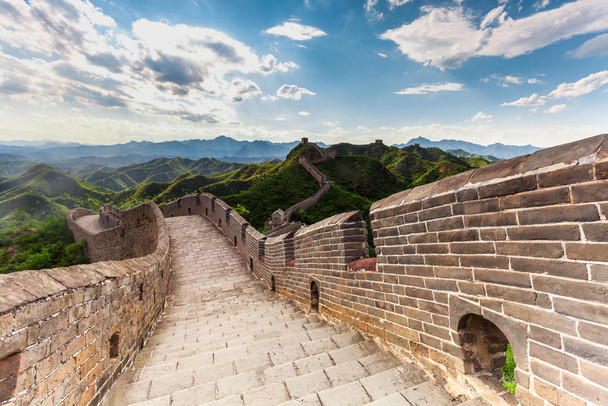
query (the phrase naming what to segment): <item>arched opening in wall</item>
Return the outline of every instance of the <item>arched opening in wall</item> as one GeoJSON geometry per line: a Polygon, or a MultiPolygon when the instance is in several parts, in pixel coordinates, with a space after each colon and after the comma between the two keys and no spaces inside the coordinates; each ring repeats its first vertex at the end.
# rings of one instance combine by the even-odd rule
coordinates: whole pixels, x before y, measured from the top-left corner
{"type": "Polygon", "coordinates": [[[219,219],[218,222],[218,226],[221,227],[222,223],[222,219],[219,219]]]}
{"type": "Polygon", "coordinates": [[[142,282],[139,286],[139,300],[142,301],[144,297],[144,287],[142,282]]]}
{"type": "Polygon", "coordinates": [[[319,289],[318,284],[314,281],[312,281],[310,286],[311,298],[311,309],[317,311],[318,311],[319,307],[319,289]]]}
{"type": "Polygon", "coordinates": [[[16,352],[4,357],[5,358],[0,359],[0,402],[4,402],[13,397],[15,389],[16,389],[20,364],[21,352],[16,352]]]}
{"type": "Polygon", "coordinates": [[[205,216],[209,217],[208,216],[208,208],[205,208],[205,216]]]}
{"type": "Polygon", "coordinates": [[[492,322],[476,314],[467,314],[460,319],[458,326],[460,344],[464,351],[465,371],[470,374],[476,374],[499,392],[504,392],[504,388],[514,394],[516,385],[514,375],[515,364],[510,344],[502,331],[492,322]]]}
{"type": "Polygon", "coordinates": [[[234,245],[236,248],[237,244],[237,238],[238,237],[234,236],[234,245]]]}
{"type": "Polygon", "coordinates": [[[255,271],[254,270],[253,260],[250,256],[249,267],[251,272],[255,271]]]}
{"type": "Polygon", "coordinates": [[[271,291],[276,292],[276,282],[275,277],[273,274],[271,277],[271,291]]]}
{"type": "Polygon", "coordinates": [[[120,334],[119,332],[115,332],[110,338],[110,358],[116,358],[119,356],[120,352],[120,334]]]}
{"type": "Polygon", "coordinates": [[[191,209],[192,208],[188,207],[188,215],[191,215],[191,209]]]}

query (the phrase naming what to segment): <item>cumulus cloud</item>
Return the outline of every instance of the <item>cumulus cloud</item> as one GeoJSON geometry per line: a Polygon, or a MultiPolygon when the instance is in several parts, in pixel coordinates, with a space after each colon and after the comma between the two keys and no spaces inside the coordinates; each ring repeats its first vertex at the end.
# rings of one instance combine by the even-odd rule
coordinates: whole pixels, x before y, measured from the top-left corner
{"type": "Polygon", "coordinates": [[[477,113],[472,119],[473,122],[491,122],[493,118],[493,116],[488,114],[486,114],[480,111],[480,112],[477,113]]]}
{"type": "Polygon", "coordinates": [[[298,87],[297,85],[291,85],[283,84],[276,92],[276,97],[294,100],[301,100],[303,95],[315,95],[317,94],[305,88],[298,87]]]}
{"type": "Polygon", "coordinates": [[[445,82],[447,83],[429,84],[424,84],[414,87],[403,89],[397,92],[393,92],[396,94],[403,95],[420,95],[424,94],[435,93],[443,91],[462,91],[466,89],[463,84],[451,82],[445,82]]]}
{"type": "MultiPolygon", "coordinates": [[[[536,93],[528,97],[523,97],[513,102],[503,103],[502,106],[530,107],[539,106],[546,104],[548,100],[556,100],[564,98],[575,98],[592,92],[608,84],[608,71],[603,71],[591,74],[584,78],[572,83],[562,83],[554,90],[546,96],[540,96],[536,93]]],[[[547,112],[556,112],[561,110],[547,112]]]]}
{"type": "Polygon", "coordinates": [[[608,33],[594,37],[584,43],[570,54],[576,58],[583,58],[591,56],[602,55],[608,54],[608,33]]]}
{"type": "Polygon", "coordinates": [[[545,110],[544,111],[544,112],[550,114],[554,114],[563,111],[566,107],[566,105],[564,104],[557,104],[559,105],[555,105],[545,110]]]}
{"type": "Polygon", "coordinates": [[[181,118],[188,121],[210,123],[233,123],[237,118],[231,102],[238,102],[262,93],[257,84],[250,80],[236,77],[255,73],[270,74],[298,68],[294,62],[280,62],[271,54],[260,57],[248,46],[215,29],[139,19],[134,22],[130,31],[118,28],[114,20],[86,0],[31,0],[27,2],[22,1],[0,2],[0,97],[10,98],[34,104],[56,103],[126,109],[145,116],[158,115],[181,118]],[[7,50],[16,48],[22,52],[10,54],[7,50]]]}
{"type": "Polygon", "coordinates": [[[608,30],[608,3],[591,0],[581,0],[567,3],[557,8],[538,12],[529,16],[515,20],[507,16],[503,6],[499,6],[488,13],[477,27],[473,13],[461,7],[422,7],[422,16],[414,21],[382,33],[379,38],[395,42],[402,53],[415,61],[442,69],[459,67],[470,58],[477,56],[498,56],[510,58],[534,51],[553,43],[579,35],[608,30]]]}
{"type": "Polygon", "coordinates": [[[326,36],[327,34],[323,31],[317,28],[310,26],[300,24],[294,21],[287,21],[282,24],[268,29],[263,32],[277,36],[284,36],[293,40],[302,41],[309,40],[318,37],[326,36]]]}
{"type": "Polygon", "coordinates": [[[515,101],[511,102],[506,102],[500,105],[503,106],[529,107],[540,106],[546,104],[547,100],[547,96],[540,96],[535,93],[528,97],[523,97],[515,101]]]}

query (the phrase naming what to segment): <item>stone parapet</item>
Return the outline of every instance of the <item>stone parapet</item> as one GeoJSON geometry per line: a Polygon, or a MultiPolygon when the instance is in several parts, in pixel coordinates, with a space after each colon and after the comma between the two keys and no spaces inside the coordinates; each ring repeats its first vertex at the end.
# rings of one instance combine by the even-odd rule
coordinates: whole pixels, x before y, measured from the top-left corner
{"type": "MultiPolygon", "coordinates": [[[[130,252],[149,251],[144,257],[124,259],[125,250],[117,249],[115,260],[45,270],[25,271],[0,276],[0,387],[0,405],[67,404],[96,405],[122,370],[132,362],[135,355],[143,346],[164,306],[170,277],[169,239],[164,217],[154,203],[148,202],[124,212],[123,217],[128,224],[150,223],[146,231],[155,235],[138,239],[145,248],[131,248],[130,252]]],[[[70,211],[68,222],[95,213],[81,209],[70,211]]],[[[84,233],[82,237],[94,241],[97,236],[84,233]]],[[[136,232],[125,228],[125,237],[136,232]]],[[[113,239],[122,240],[120,234],[112,233],[113,239]]],[[[74,227],[75,234],[84,232],[80,228],[74,227]]],[[[138,245],[135,240],[127,244],[138,245]]]]}

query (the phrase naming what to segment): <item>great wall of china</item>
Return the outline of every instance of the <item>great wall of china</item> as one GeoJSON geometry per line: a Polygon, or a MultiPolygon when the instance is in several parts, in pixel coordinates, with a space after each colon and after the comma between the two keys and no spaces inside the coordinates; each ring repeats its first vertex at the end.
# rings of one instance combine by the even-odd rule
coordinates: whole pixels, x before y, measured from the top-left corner
{"type": "MultiPolygon", "coordinates": [[[[222,201],[209,194],[189,195],[163,206],[164,217],[152,202],[118,213],[107,207],[99,215],[76,208],[67,217],[75,236],[87,237],[91,257],[102,262],[59,269],[20,272],[0,277],[0,325],[0,404],[98,404],[122,371],[146,343],[146,339],[163,308],[171,275],[167,222],[187,217],[213,223],[236,249],[248,266],[270,289],[296,302],[301,308],[317,310],[323,316],[347,324],[402,352],[436,375],[471,393],[480,392],[494,405],[505,401],[486,387],[488,376],[504,363],[504,348],[510,342],[515,358],[516,400],[521,405],[608,405],[608,136],[602,135],[501,162],[398,193],[373,204],[370,214],[378,265],[358,271],[357,262],[368,257],[366,226],[359,212],[340,214],[307,227],[286,227],[270,236],[259,233],[222,201]],[[92,231],[87,219],[116,217],[113,228],[92,231]]],[[[376,399],[363,381],[367,396],[376,399]]]]}

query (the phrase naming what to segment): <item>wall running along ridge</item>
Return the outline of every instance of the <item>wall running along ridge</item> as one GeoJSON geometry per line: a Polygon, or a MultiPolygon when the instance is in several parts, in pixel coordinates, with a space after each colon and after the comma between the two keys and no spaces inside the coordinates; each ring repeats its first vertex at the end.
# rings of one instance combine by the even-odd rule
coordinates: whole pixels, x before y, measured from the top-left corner
{"type": "Polygon", "coordinates": [[[148,202],[121,213],[121,229],[113,229],[90,236],[72,220],[80,216],[95,213],[82,209],[71,210],[68,215],[68,222],[77,239],[86,237],[90,249],[111,260],[84,265],[33,271],[23,271],[0,276],[0,397],[0,405],[97,405],[120,372],[133,361],[134,356],[144,344],[164,306],[170,275],[168,231],[162,213],[154,203],[148,202]],[[141,253],[145,256],[129,259],[141,253]]]}
{"type": "MultiPolygon", "coordinates": [[[[319,289],[318,309],[327,316],[344,321],[403,350],[438,374],[470,387],[481,387],[473,372],[500,365],[499,352],[491,344],[512,344],[516,363],[517,401],[525,405],[608,405],[608,144],[605,134],[487,166],[398,193],[373,204],[370,215],[377,255],[377,268],[372,272],[351,262],[367,256],[365,224],[359,212],[341,214],[302,229],[269,238],[250,227],[244,219],[211,194],[190,195],[163,206],[165,217],[202,213],[212,220],[237,247],[255,274],[280,293],[309,308],[314,300],[314,284],[319,289]]],[[[502,400],[485,393],[497,405],[502,400]]]]}

